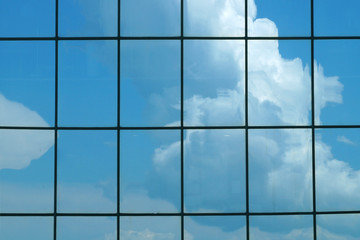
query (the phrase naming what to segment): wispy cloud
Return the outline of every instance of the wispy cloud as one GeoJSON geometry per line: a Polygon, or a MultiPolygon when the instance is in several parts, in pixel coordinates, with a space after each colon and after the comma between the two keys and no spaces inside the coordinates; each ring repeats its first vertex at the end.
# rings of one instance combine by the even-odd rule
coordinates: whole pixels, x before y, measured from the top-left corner
{"type": "Polygon", "coordinates": [[[348,138],[344,136],[338,136],[337,139],[338,142],[340,142],[350,145],[356,146],[357,144],[357,143],[352,141],[348,138]]]}

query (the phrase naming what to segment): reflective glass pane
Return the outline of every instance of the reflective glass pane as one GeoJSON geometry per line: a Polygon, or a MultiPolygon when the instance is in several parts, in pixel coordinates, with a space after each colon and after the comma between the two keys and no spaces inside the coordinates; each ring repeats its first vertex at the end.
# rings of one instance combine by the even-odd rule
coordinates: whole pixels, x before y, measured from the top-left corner
{"type": "Polygon", "coordinates": [[[245,14],[244,7],[245,9],[245,0],[235,1],[213,0],[214,1],[202,0],[184,0],[184,34],[188,36],[245,36],[245,22],[244,18],[245,14]]]}
{"type": "Polygon", "coordinates": [[[360,69],[358,65],[358,58],[360,54],[360,40],[319,40],[315,42],[314,52],[316,64],[315,69],[315,116],[316,124],[332,125],[341,124],[341,125],[350,124],[360,124],[360,115],[358,110],[358,104],[360,97],[358,90],[360,87],[360,69]]]}
{"type": "Polygon", "coordinates": [[[245,56],[244,41],[193,40],[184,42],[184,117],[185,125],[195,126],[212,125],[231,125],[236,126],[244,124],[244,109],[245,105],[244,86],[244,60],[245,56]]]}
{"type": "Polygon", "coordinates": [[[116,54],[117,45],[116,41],[59,41],[59,125],[64,126],[115,126],[117,119],[117,52],[116,54]]]}
{"type": "Polygon", "coordinates": [[[87,130],[69,131],[59,131],[58,146],[58,211],[63,212],[115,212],[116,208],[117,190],[116,192],[117,182],[116,172],[117,170],[117,142],[116,131],[87,130]]]}
{"type": "Polygon", "coordinates": [[[256,216],[250,217],[250,239],[253,240],[313,240],[313,215],[305,215],[307,216],[299,215],[294,216],[288,215],[290,216],[256,216]]]}
{"type": "Polygon", "coordinates": [[[316,131],[316,147],[315,151],[316,155],[316,191],[317,209],[321,211],[332,211],[337,210],[342,211],[347,210],[351,211],[356,210],[360,210],[360,164],[359,160],[360,152],[360,129],[322,129],[316,131]]]}
{"type": "Polygon", "coordinates": [[[54,194],[53,190],[54,182],[54,153],[53,149],[54,141],[54,132],[46,130],[8,130],[2,129],[0,132],[0,212],[20,213],[25,212],[35,213],[40,212],[53,212],[53,198],[54,194]]]}
{"type": "Polygon", "coordinates": [[[154,0],[150,1],[146,0],[121,0],[121,35],[124,36],[180,36],[180,0],[154,0]]]}
{"type": "Polygon", "coordinates": [[[249,67],[248,77],[249,125],[309,125],[311,117],[311,98],[310,49],[310,41],[299,41],[293,40],[289,41],[283,40],[278,41],[272,40],[262,40],[249,41],[249,67]]]}
{"type": "Polygon", "coordinates": [[[340,1],[336,0],[315,0],[314,3],[314,25],[315,35],[326,36],[336,36],[338,35],[343,36],[360,35],[360,23],[359,25],[360,18],[358,10],[359,10],[360,4],[359,0],[344,0],[340,1]]]}
{"type": "Polygon", "coordinates": [[[57,239],[60,240],[115,240],[117,235],[116,217],[57,217],[57,239]]]}
{"type": "MultiPolygon", "coordinates": [[[[248,22],[248,32],[249,36],[271,36],[275,37],[280,36],[310,36],[311,24],[310,25],[311,16],[310,7],[311,9],[311,4],[310,0],[256,0],[256,18],[251,18],[248,22]]],[[[249,12],[253,11],[253,5],[249,3],[249,12]]]]}
{"type": "Polygon", "coordinates": [[[21,239],[36,240],[53,240],[53,217],[32,217],[28,216],[24,217],[11,217],[0,217],[0,239],[9,240],[17,240],[21,239]]]}
{"type": "Polygon", "coordinates": [[[185,217],[184,221],[185,223],[185,240],[190,240],[194,239],[199,240],[220,240],[218,239],[227,240],[246,240],[246,226],[245,217],[241,216],[194,216],[192,217],[185,217]]]}
{"type": "Polygon", "coordinates": [[[312,150],[311,131],[300,129],[268,129],[266,130],[249,130],[249,186],[250,210],[260,212],[285,212],[312,211],[312,150]]]}
{"type": "Polygon", "coordinates": [[[360,239],[360,214],[337,214],[331,215],[325,214],[327,215],[317,215],[317,240],[335,240],[339,239],[340,240],[356,240],[360,239]]]}
{"type": "Polygon", "coordinates": [[[121,113],[120,118],[122,126],[152,126],[179,125],[180,117],[180,41],[166,40],[136,40],[132,41],[122,41],[120,53],[121,55],[121,113]]]}
{"type": "Polygon", "coordinates": [[[83,36],[117,36],[117,0],[59,0],[59,35],[72,37],[83,36]]]}
{"type": "Polygon", "coordinates": [[[164,217],[156,216],[154,217],[120,217],[120,239],[125,240],[145,239],[162,240],[181,240],[181,227],[180,217],[164,217]]]}
{"type": "Polygon", "coordinates": [[[0,3],[0,37],[53,37],[55,34],[55,1],[43,0],[2,0],[0,3]]]}
{"type": "Polygon", "coordinates": [[[0,41],[0,125],[5,126],[37,126],[45,127],[54,125],[54,109],[55,91],[54,87],[55,83],[55,53],[54,42],[44,41],[33,41],[29,42],[21,41],[0,41]]]}
{"type": "Polygon", "coordinates": [[[180,151],[180,132],[175,130],[167,130],[155,131],[147,130],[143,131],[139,130],[129,131],[125,130],[121,132],[120,145],[121,172],[120,173],[121,180],[120,184],[121,198],[120,207],[122,212],[180,212],[180,151]]]}
{"type": "Polygon", "coordinates": [[[188,212],[238,212],[245,211],[245,155],[244,130],[188,130],[185,132],[184,147],[184,192],[185,210],[188,212]]]}

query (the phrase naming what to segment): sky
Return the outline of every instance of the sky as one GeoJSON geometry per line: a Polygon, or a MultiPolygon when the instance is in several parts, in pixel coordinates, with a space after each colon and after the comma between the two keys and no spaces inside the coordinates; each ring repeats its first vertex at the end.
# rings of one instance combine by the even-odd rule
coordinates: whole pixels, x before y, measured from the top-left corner
{"type": "MultiPolygon", "coordinates": [[[[117,124],[117,51],[121,50],[120,126],[180,126],[180,40],[122,40],[118,50],[116,40],[83,41],[59,41],[59,126],[111,127],[117,124]]],[[[311,125],[311,42],[307,40],[248,40],[249,125],[311,125]]],[[[312,142],[310,129],[250,129],[249,134],[249,206],[251,212],[271,212],[312,211],[312,142]]],[[[184,125],[189,126],[213,126],[244,125],[245,44],[243,40],[184,40],[184,125]]],[[[184,208],[186,212],[245,212],[245,130],[192,130],[184,131],[184,208]]],[[[125,130],[120,132],[120,208],[122,212],[180,212],[180,130],[125,130]]],[[[116,213],[116,165],[117,133],[113,130],[60,130],[58,134],[58,212],[91,212],[116,213]]],[[[0,126],[54,126],[54,105],[55,45],[53,41],[0,41],[0,126]]],[[[54,130],[10,130],[0,129],[0,212],[53,212],[54,130]]],[[[360,116],[357,111],[359,76],[357,61],[360,51],[360,42],[356,40],[314,40],[315,125],[358,124],[360,116]]],[[[315,143],[317,211],[338,211],[359,209],[360,195],[359,132],[355,129],[315,129],[315,143]]],[[[310,2],[301,0],[249,0],[249,36],[310,36],[310,2]]],[[[189,0],[184,2],[184,35],[189,36],[244,36],[244,5],[242,1],[228,0],[189,0]]],[[[153,2],[124,0],[121,10],[121,36],[178,36],[180,32],[180,1],[158,0],[153,2]]],[[[117,1],[59,0],[59,36],[117,36],[117,1]]],[[[23,1],[0,1],[0,37],[40,36],[45,37],[54,36],[54,5],[50,1],[32,0],[18,7],[23,1]],[[18,14],[11,14],[14,8],[18,14]]],[[[359,35],[360,30],[355,10],[359,2],[348,0],[343,4],[329,4],[324,0],[315,1],[314,31],[316,36],[359,35]],[[344,12],[335,22],[332,16],[344,12]]],[[[312,216],[251,216],[250,221],[250,239],[312,239],[312,216]]],[[[246,238],[245,218],[241,216],[185,217],[185,240],[219,239],[238,240],[246,238]]],[[[180,239],[180,217],[121,217],[120,222],[121,239],[143,239],[147,240],[180,239]]],[[[75,239],[112,240],[116,238],[116,219],[109,217],[60,217],[58,221],[58,239],[75,239]]],[[[45,217],[0,217],[0,238],[13,239],[29,236],[35,239],[51,239],[53,219],[45,217]],[[21,226],[22,230],[13,235],[14,226],[21,226]]],[[[317,232],[319,240],[360,239],[360,216],[349,214],[317,215],[317,232]]]]}

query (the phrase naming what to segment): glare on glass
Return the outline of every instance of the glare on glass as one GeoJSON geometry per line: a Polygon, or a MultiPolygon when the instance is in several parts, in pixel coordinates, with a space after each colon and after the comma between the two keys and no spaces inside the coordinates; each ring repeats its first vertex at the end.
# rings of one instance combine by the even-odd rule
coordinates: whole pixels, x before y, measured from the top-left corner
{"type": "Polygon", "coordinates": [[[116,175],[117,163],[117,142],[116,131],[104,130],[72,130],[70,131],[65,130],[59,131],[58,146],[58,212],[116,212],[117,186],[117,179],[116,175]]]}
{"type": "Polygon", "coordinates": [[[43,0],[13,0],[9,1],[3,0],[5,1],[0,1],[0,37],[53,37],[55,34],[55,1],[43,0]]]}
{"type": "Polygon", "coordinates": [[[317,40],[314,47],[315,61],[315,123],[318,125],[351,125],[360,123],[360,115],[358,110],[358,103],[360,99],[358,92],[360,85],[360,69],[358,66],[358,57],[360,54],[360,40],[317,40]]]}
{"type": "Polygon", "coordinates": [[[116,126],[117,120],[117,47],[116,41],[59,41],[59,58],[58,111],[59,125],[64,126],[89,126],[93,127],[104,126],[116,126]]]}
{"type": "Polygon", "coordinates": [[[150,1],[146,0],[121,0],[121,12],[120,27],[122,36],[180,36],[180,0],[154,0],[150,1]]]}
{"type": "Polygon", "coordinates": [[[340,1],[334,0],[315,0],[314,3],[314,29],[315,35],[322,36],[360,36],[360,25],[359,23],[360,19],[358,9],[359,11],[360,3],[358,0],[344,0],[340,1]]]}
{"type": "Polygon", "coordinates": [[[87,217],[57,217],[57,239],[60,240],[86,240],[111,240],[116,239],[117,233],[116,221],[116,217],[99,217],[95,216],[87,217]]]}
{"type": "Polygon", "coordinates": [[[154,216],[150,217],[144,216],[133,216],[131,217],[125,216],[120,218],[120,239],[126,240],[141,239],[146,239],[146,237],[151,236],[155,240],[169,239],[174,240],[181,240],[181,221],[180,217],[172,216],[154,216]]]}
{"type": "Polygon", "coordinates": [[[254,40],[249,42],[248,59],[248,111],[249,125],[310,125],[311,113],[311,73],[310,42],[305,40],[278,40],[254,40]]]}
{"type": "Polygon", "coordinates": [[[180,125],[180,64],[180,41],[170,40],[123,40],[121,44],[120,54],[121,58],[121,68],[120,119],[122,126],[165,126],[167,125],[176,126],[180,125]]]}
{"type": "Polygon", "coordinates": [[[360,175],[360,164],[359,160],[360,148],[360,129],[322,129],[316,131],[316,147],[315,151],[316,155],[316,193],[317,209],[321,211],[347,211],[360,210],[360,185],[359,181],[360,175]]]}
{"type": "Polygon", "coordinates": [[[5,217],[0,217],[0,239],[12,240],[27,239],[45,240],[49,240],[53,239],[53,217],[32,217],[28,216],[24,217],[19,217],[7,216],[5,217]]]}
{"type": "Polygon", "coordinates": [[[185,125],[194,126],[201,126],[208,125],[212,126],[229,125],[236,126],[244,124],[244,110],[245,106],[244,85],[244,72],[245,56],[244,41],[192,40],[184,41],[184,119],[185,125]]]}
{"type": "Polygon", "coordinates": [[[245,36],[245,1],[230,1],[216,0],[212,1],[196,0],[184,0],[184,35],[189,36],[245,36]]]}
{"type": "Polygon", "coordinates": [[[323,215],[317,215],[317,239],[320,240],[338,239],[355,240],[360,239],[360,231],[359,227],[360,223],[360,214],[325,214],[323,215]]]}
{"type": "Polygon", "coordinates": [[[311,0],[256,0],[256,10],[253,4],[248,4],[249,14],[250,18],[248,22],[248,32],[249,36],[267,37],[288,36],[294,37],[297,36],[310,36],[311,24],[311,0]],[[251,14],[256,11],[256,18],[251,14]]]}
{"type": "Polygon", "coordinates": [[[1,129],[0,134],[0,212],[21,213],[27,213],[52,212],[54,204],[53,202],[54,190],[54,132],[47,130],[9,130],[1,129]]]}
{"type": "Polygon", "coordinates": [[[245,155],[244,130],[186,130],[184,140],[184,192],[185,210],[188,212],[240,212],[245,211],[245,155]]]}
{"type": "Polygon", "coordinates": [[[312,150],[311,131],[300,129],[273,129],[261,130],[249,130],[249,205],[251,211],[260,212],[288,212],[311,211],[312,207],[312,150]]]}
{"type": "Polygon", "coordinates": [[[59,35],[67,37],[78,37],[107,36],[117,36],[117,18],[118,0],[59,0],[59,35]]]}
{"type": "Polygon", "coordinates": [[[46,41],[12,41],[0,41],[0,125],[5,126],[27,126],[46,127],[54,125],[55,79],[55,46],[54,42],[46,41]]]}
{"type": "Polygon", "coordinates": [[[125,130],[120,132],[120,192],[120,210],[123,212],[138,212],[142,213],[149,212],[180,212],[180,186],[181,182],[180,173],[180,132],[176,130],[125,130]]]}
{"type": "Polygon", "coordinates": [[[283,216],[251,216],[249,221],[250,223],[250,239],[253,240],[274,239],[278,239],[307,240],[313,240],[313,215],[285,215],[283,216]]]}
{"type": "Polygon", "coordinates": [[[241,240],[246,240],[246,220],[244,216],[190,216],[184,218],[185,228],[185,240],[189,240],[193,239],[200,240],[216,240],[223,239],[228,240],[232,239],[241,240]]]}

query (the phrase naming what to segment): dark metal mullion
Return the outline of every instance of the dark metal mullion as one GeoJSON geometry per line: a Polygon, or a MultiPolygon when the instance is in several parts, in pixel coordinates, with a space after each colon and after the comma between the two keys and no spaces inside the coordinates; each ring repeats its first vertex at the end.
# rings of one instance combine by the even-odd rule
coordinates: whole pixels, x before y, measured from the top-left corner
{"type": "Polygon", "coordinates": [[[181,162],[180,170],[181,178],[180,176],[181,186],[181,236],[181,240],[184,240],[185,236],[184,234],[185,230],[184,219],[184,168],[184,0],[181,0],[180,3],[181,4],[180,9],[180,42],[181,44],[180,49],[181,53],[180,58],[180,75],[181,73],[180,80],[180,119],[181,125],[180,134],[181,148],[180,150],[181,154],[180,158],[181,162]]]}
{"type": "Polygon", "coordinates": [[[317,234],[316,213],[316,173],[315,152],[315,98],[315,91],[314,86],[315,88],[314,80],[315,82],[314,75],[314,2],[315,1],[311,0],[310,4],[311,4],[311,38],[311,111],[312,117],[311,115],[312,121],[311,120],[312,127],[311,131],[312,137],[312,189],[313,200],[312,204],[313,208],[313,239],[316,240],[317,238],[317,234]]]}
{"type": "Polygon", "coordinates": [[[56,240],[57,238],[57,165],[58,163],[57,158],[58,140],[57,142],[58,136],[58,24],[59,12],[58,8],[59,4],[58,0],[56,0],[55,4],[55,121],[54,128],[55,126],[54,143],[54,207],[53,205],[54,209],[53,221],[54,219],[53,228],[53,239],[56,240]]]}
{"type": "Polygon", "coordinates": [[[244,13],[245,23],[245,54],[244,58],[245,62],[245,69],[244,90],[245,94],[244,98],[245,102],[245,136],[245,174],[246,182],[245,180],[246,188],[246,239],[249,240],[250,238],[250,219],[249,212],[250,214],[249,207],[249,155],[248,134],[249,130],[248,125],[248,74],[248,0],[245,0],[245,4],[244,8],[245,14],[244,13]]]}
{"type": "Polygon", "coordinates": [[[117,22],[118,26],[117,31],[117,81],[117,209],[116,220],[117,224],[116,229],[117,229],[116,238],[118,240],[120,240],[120,160],[120,107],[120,97],[121,87],[120,82],[121,84],[120,73],[120,64],[121,60],[120,56],[120,48],[121,44],[120,40],[121,30],[120,26],[121,16],[121,0],[117,0],[118,7],[117,11],[118,15],[117,22]]]}

